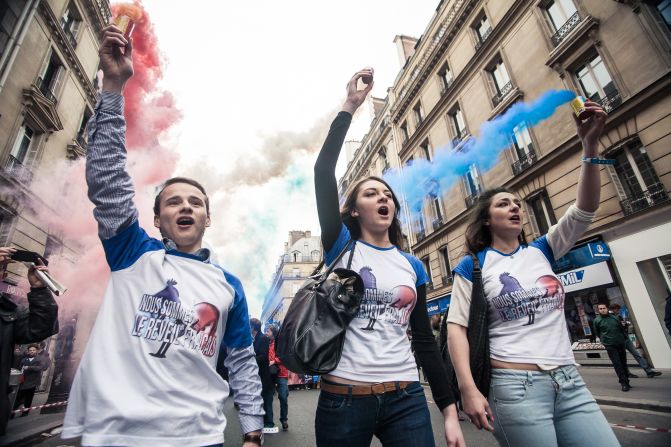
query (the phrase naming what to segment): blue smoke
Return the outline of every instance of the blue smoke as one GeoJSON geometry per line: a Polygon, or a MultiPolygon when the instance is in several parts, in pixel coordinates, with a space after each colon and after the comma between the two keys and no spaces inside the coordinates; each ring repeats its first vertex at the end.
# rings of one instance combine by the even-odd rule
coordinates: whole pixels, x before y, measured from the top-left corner
{"type": "Polygon", "coordinates": [[[510,146],[514,128],[521,124],[531,127],[550,117],[558,107],[572,100],[577,94],[567,90],[550,90],[531,103],[519,102],[510,107],[504,114],[482,124],[478,138],[470,138],[462,143],[460,149],[455,151],[452,145],[437,148],[432,162],[419,158],[402,169],[394,169],[384,176],[396,193],[405,197],[411,211],[418,212],[427,196],[438,196],[440,192],[449,190],[458,179],[467,173],[471,165],[475,164],[483,171],[489,170],[497,163],[500,153],[510,146]]]}

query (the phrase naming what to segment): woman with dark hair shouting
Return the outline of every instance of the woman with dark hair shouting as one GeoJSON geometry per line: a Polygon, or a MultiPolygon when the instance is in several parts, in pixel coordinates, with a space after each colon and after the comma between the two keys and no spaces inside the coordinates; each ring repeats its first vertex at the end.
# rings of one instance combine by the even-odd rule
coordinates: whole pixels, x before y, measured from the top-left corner
{"type": "Polygon", "coordinates": [[[575,118],[578,136],[583,147],[583,160],[577,187],[577,199],[555,226],[538,239],[526,245],[522,235],[521,201],[515,194],[504,188],[498,188],[482,193],[474,207],[471,220],[466,232],[466,244],[469,252],[456,267],[449,316],[448,340],[450,356],[457,374],[464,410],[477,427],[493,431],[501,446],[581,446],[588,438],[590,445],[605,446],[620,445],[576,368],[564,316],[564,288],[552,270],[551,263],[566,254],[592,222],[600,201],[600,165],[604,161],[598,158],[598,143],[607,115],[597,103],[586,101],[586,108],[590,116],[585,122],[575,118]],[[489,358],[471,359],[469,341],[472,333],[485,335],[474,339],[488,341],[488,351],[476,348],[476,352],[489,352],[489,358]],[[478,303],[486,301],[481,325],[468,327],[472,296],[478,303]],[[480,373],[491,366],[491,373],[482,380],[474,380],[474,376],[483,377],[480,373]]]}
{"type": "Polygon", "coordinates": [[[342,109],[333,122],[315,165],[315,189],[326,263],[330,264],[350,244],[349,252],[338,262],[338,266],[347,266],[351,255],[351,270],[357,271],[364,281],[365,291],[359,311],[348,327],[340,361],[336,369],[323,376],[315,423],[316,439],[318,447],[369,446],[374,435],[378,437],[384,446],[425,447],[435,446],[426,397],[419,381],[416,365],[406,331],[409,324],[413,335],[412,344],[429,379],[434,399],[443,414],[448,446],[465,446],[460,430],[452,385],[444,369],[430,328],[426,304],[426,285],[428,278],[421,261],[399,249],[403,238],[398,217],[400,204],[389,185],[379,177],[368,177],[353,184],[340,210],[335,171],[336,163],[354,112],[361,105],[372,88],[373,69],[365,69],[356,73],[347,84],[347,98],[342,109]],[[360,78],[367,86],[360,90],[356,87],[360,78]]]}

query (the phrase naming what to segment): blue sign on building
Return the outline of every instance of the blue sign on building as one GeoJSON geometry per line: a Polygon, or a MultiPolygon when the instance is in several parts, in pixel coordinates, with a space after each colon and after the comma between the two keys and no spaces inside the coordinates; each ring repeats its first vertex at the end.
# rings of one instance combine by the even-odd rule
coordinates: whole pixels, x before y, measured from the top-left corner
{"type": "Polygon", "coordinates": [[[448,308],[450,303],[451,295],[447,295],[427,302],[427,308],[429,317],[430,316],[441,313],[445,312],[448,308]]]}
{"type": "Polygon", "coordinates": [[[552,267],[555,272],[559,272],[578,268],[599,263],[610,259],[611,255],[607,245],[601,241],[587,243],[580,247],[572,249],[564,256],[553,263],[552,267]]]}

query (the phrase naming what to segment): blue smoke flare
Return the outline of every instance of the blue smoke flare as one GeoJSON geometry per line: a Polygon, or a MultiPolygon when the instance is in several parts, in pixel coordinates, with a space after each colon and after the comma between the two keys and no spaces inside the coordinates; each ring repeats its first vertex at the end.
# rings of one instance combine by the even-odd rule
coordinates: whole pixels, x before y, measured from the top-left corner
{"type": "Polygon", "coordinates": [[[432,162],[422,159],[414,160],[412,164],[401,169],[394,169],[384,176],[397,194],[404,196],[412,212],[419,212],[427,196],[437,196],[441,191],[448,191],[457,180],[468,172],[471,165],[475,164],[483,171],[489,170],[497,163],[500,153],[510,146],[514,128],[521,124],[531,127],[550,117],[558,107],[572,100],[577,94],[567,90],[549,90],[533,102],[527,103],[519,102],[511,106],[504,114],[482,124],[478,138],[472,137],[460,144],[456,151],[452,145],[437,148],[432,162]]]}

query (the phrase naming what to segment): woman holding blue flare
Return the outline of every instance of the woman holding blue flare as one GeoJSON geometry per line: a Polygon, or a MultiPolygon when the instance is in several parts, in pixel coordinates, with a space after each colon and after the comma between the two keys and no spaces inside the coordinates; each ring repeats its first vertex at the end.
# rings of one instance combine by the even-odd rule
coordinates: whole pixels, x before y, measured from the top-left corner
{"type": "Polygon", "coordinates": [[[551,263],[567,253],[592,222],[600,202],[600,165],[604,161],[598,157],[598,144],[607,116],[598,103],[586,100],[580,118],[573,115],[584,154],[577,189],[577,200],[547,234],[528,244],[522,238],[521,200],[512,192],[504,188],[489,190],[480,195],[473,209],[466,233],[467,254],[456,267],[449,316],[448,342],[450,354],[457,376],[464,410],[477,427],[492,431],[502,446],[580,446],[588,439],[592,446],[618,446],[618,441],[576,368],[564,317],[564,288],[552,270],[551,263]],[[477,325],[470,318],[472,305],[484,301],[483,317],[477,325]],[[470,358],[474,347],[476,352],[489,352],[489,358],[470,358]],[[484,349],[469,345],[469,339],[478,340],[484,349]],[[480,372],[491,367],[491,374],[483,376],[480,372]]]}

